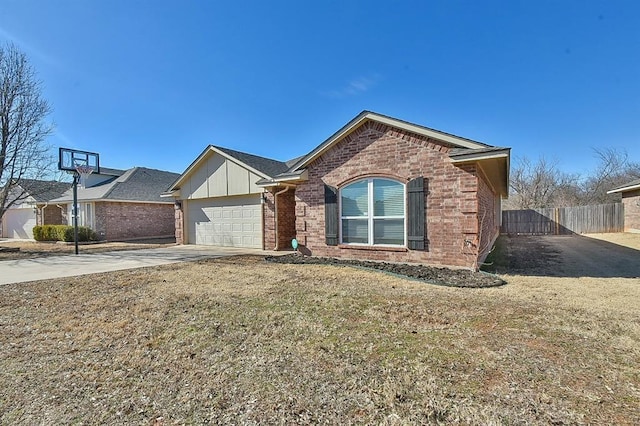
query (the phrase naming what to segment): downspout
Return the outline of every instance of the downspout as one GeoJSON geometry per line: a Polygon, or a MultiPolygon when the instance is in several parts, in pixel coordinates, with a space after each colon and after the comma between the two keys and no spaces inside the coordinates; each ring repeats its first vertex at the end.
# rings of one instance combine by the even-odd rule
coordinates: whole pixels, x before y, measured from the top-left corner
{"type": "Polygon", "coordinates": [[[275,225],[275,246],[274,251],[280,250],[279,249],[278,226],[278,209],[277,196],[283,194],[289,190],[289,186],[286,186],[284,189],[276,193],[274,193],[274,203],[275,225]]]}
{"type": "Polygon", "coordinates": [[[38,225],[42,226],[46,224],[44,222],[45,216],[45,210],[48,205],[48,202],[45,202],[44,206],[43,206],[39,209],[40,211],[40,224],[38,225]]]}

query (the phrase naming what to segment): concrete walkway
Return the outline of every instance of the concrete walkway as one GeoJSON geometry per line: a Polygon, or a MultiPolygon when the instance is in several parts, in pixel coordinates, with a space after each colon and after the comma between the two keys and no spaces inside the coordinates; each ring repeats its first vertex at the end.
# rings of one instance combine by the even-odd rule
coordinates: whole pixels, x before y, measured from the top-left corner
{"type": "Polygon", "coordinates": [[[226,256],[250,254],[259,255],[277,254],[272,252],[255,249],[245,249],[189,245],[162,248],[106,252],[101,253],[57,256],[15,260],[0,261],[0,285],[81,275],[145,267],[161,265],[207,258],[216,258],[226,256]]]}

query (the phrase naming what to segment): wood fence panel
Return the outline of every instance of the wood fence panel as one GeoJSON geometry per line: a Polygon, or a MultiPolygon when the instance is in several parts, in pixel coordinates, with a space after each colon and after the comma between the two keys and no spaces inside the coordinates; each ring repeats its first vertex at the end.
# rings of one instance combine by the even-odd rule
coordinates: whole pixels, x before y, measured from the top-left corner
{"type": "Polygon", "coordinates": [[[552,235],[559,235],[610,232],[624,232],[624,206],[620,203],[598,205],[570,207],[521,210],[506,210],[502,212],[502,223],[501,232],[509,234],[552,235]]]}

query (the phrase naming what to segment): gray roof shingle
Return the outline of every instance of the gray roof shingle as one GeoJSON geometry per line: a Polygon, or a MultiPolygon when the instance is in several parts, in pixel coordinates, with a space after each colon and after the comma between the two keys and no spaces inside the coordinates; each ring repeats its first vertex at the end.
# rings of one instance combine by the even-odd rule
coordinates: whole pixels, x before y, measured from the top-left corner
{"type": "Polygon", "coordinates": [[[29,179],[21,179],[18,184],[32,197],[38,202],[46,202],[59,197],[72,186],[70,182],[48,181],[29,179]]]}
{"type": "MultiPolygon", "coordinates": [[[[101,168],[101,173],[112,177],[92,186],[84,188],[78,188],[78,200],[83,201],[113,200],[124,201],[171,202],[165,198],[161,198],[161,195],[180,175],[176,173],[165,171],[140,167],[135,167],[125,171],[101,168]]],[[[72,191],[68,190],[64,195],[54,200],[58,202],[68,202],[72,200],[72,191]]]]}
{"type": "Polygon", "coordinates": [[[271,159],[226,148],[212,145],[215,148],[268,176],[272,177],[288,170],[289,168],[286,162],[271,159]]]}
{"type": "Polygon", "coordinates": [[[612,191],[616,191],[621,189],[624,188],[640,185],[640,179],[635,179],[635,180],[625,183],[627,184],[621,185],[613,189],[612,190],[612,191]]]}

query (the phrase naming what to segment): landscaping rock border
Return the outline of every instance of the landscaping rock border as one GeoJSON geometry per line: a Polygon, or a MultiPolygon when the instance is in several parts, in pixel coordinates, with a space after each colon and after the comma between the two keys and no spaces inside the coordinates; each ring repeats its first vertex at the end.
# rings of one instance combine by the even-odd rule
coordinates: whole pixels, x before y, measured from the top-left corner
{"type": "Polygon", "coordinates": [[[298,255],[300,254],[288,254],[280,256],[266,256],[265,260],[270,262],[288,264],[305,264],[347,266],[378,270],[387,273],[401,276],[426,282],[432,284],[454,287],[469,288],[484,288],[501,286],[508,283],[498,276],[482,272],[476,272],[468,270],[429,266],[417,264],[405,264],[354,260],[298,255]]]}

